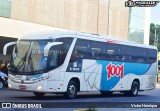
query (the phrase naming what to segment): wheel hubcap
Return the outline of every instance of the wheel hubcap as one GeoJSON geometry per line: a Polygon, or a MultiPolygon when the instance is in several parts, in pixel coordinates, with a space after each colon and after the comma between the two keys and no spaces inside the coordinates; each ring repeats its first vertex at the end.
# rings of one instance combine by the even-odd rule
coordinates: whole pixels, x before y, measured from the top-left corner
{"type": "Polygon", "coordinates": [[[0,89],[3,88],[3,84],[4,83],[0,82],[0,89]]]}
{"type": "Polygon", "coordinates": [[[76,89],[74,85],[70,85],[69,90],[71,95],[74,95],[76,91],[76,89]]]}

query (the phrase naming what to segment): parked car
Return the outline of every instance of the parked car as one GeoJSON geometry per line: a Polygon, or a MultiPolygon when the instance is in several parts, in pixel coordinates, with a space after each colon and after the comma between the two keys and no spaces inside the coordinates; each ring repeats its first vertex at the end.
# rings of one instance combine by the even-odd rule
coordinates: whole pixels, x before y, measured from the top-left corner
{"type": "Polygon", "coordinates": [[[8,81],[8,77],[5,73],[1,72],[0,73],[0,89],[3,89],[6,85],[7,87],[8,81]]]}

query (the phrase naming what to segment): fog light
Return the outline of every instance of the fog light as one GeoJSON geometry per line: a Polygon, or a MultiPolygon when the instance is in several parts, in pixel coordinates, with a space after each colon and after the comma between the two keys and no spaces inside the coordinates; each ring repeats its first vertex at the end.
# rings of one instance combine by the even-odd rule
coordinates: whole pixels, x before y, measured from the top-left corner
{"type": "Polygon", "coordinates": [[[8,84],[8,87],[11,88],[12,88],[11,84],[8,84]]]}
{"type": "Polygon", "coordinates": [[[38,86],[37,89],[37,90],[41,90],[42,88],[42,86],[38,86]]]}

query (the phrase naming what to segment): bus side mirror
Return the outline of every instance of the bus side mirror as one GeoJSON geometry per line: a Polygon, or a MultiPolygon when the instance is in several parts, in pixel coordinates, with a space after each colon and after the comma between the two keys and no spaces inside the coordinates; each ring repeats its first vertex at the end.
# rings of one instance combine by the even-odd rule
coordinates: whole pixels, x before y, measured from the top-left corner
{"type": "Polygon", "coordinates": [[[48,56],[50,48],[53,46],[63,44],[63,42],[51,42],[53,43],[48,43],[44,48],[44,56],[48,56]]]}
{"type": "Polygon", "coordinates": [[[10,42],[6,44],[5,45],[3,48],[3,55],[6,55],[7,51],[7,48],[12,45],[15,45],[17,43],[15,42],[10,42]]]}

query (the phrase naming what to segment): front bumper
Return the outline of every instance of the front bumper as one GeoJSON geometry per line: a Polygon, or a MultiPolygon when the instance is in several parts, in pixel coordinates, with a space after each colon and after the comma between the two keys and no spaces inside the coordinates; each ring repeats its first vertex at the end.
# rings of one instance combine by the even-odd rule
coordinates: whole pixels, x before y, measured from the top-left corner
{"type": "Polygon", "coordinates": [[[11,89],[21,90],[25,91],[40,92],[46,92],[47,90],[47,82],[43,81],[42,81],[35,83],[31,84],[17,83],[14,82],[9,79],[8,82],[8,87],[11,89]]]}

